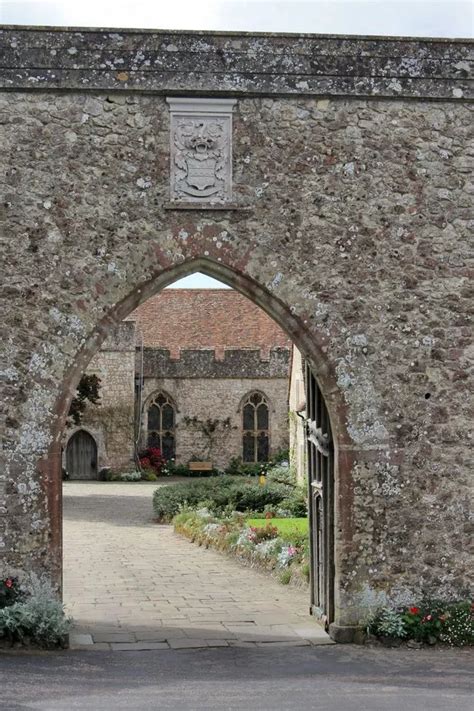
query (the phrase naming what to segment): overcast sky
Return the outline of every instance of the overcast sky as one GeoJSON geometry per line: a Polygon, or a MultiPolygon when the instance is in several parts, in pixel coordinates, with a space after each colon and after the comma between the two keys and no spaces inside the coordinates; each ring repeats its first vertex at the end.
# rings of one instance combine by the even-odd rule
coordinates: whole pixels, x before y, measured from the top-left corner
{"type": "MultiPolygon", "coordinates": [[[[474,0],[200,0],[69,0],[0,0],[0,24],[11,24],[147,28],[156,29],[257,31],[268,32],[301,32],[347,34],[438,37],[474,37],[474,0]]],[[[173,287],[214,287],[223,285],[203,275],[196,274],[175,283],[173,287]]]]}
{"type": "Polygon", "coordinates": [[[474,35],[474,0],[165,0],[0,0],[0,22],[6,24],[50,25],[173,29],[332,33],[343,34],[466,37],[474,35]]]}

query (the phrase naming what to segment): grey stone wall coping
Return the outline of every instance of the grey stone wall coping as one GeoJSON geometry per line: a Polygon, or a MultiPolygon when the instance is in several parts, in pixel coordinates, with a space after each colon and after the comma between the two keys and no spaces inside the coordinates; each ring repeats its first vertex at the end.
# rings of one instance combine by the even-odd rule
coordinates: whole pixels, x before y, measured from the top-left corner
{"type": "Polygon", "coordinates": [[[472,98],[473,89],[471,77],[474,41],[467,39],[422,38],[270,33],[160,31],[153,30],[9,26],[0,26],[0,88],[8,90],[125,91],[167,94],[245,96],[297,95],[304,96],[346,96],[388,98],[417,98],[460,101],[472,98]]]}

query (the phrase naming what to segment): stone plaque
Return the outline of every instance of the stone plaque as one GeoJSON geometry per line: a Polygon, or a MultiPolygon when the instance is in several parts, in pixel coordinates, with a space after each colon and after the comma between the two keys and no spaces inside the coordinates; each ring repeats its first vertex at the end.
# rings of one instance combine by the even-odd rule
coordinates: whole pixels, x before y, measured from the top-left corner
{"type": "Polygon", "coordinates": [[[221,204],[230,202],[232,195],[232,110],[237,100],[217,99],[167,98],[171,113],[170,129],[171,201],[184,203],[221,204]]]}

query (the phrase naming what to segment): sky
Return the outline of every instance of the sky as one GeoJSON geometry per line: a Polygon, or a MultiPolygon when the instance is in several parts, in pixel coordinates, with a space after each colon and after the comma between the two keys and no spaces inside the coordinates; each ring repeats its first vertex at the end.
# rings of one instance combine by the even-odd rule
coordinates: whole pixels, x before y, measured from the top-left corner
{"type": "Polygon", "coordinates": [[[474,4],[472,0],[200,0],[96,0],[0,0],[0,23],[9,24],[122,27],[165,29],[257,31],[278,32],[303,32],[343,34],[466,37],[474,36],[474,4]]]}
{"type": "MultiPolygon", "coordinates": [[[[474,0],[200,0],[94,0],[0,0],[0,24],[76,26],[81,27],[122,27],[152,29],[219,30],[265,32],[309,32],[313,33],[465,38],[474,36],[474,0]]],[[[194,274],[174,283],[172,288],[223,288],[223,284],[204,275],[194,274]]]]}

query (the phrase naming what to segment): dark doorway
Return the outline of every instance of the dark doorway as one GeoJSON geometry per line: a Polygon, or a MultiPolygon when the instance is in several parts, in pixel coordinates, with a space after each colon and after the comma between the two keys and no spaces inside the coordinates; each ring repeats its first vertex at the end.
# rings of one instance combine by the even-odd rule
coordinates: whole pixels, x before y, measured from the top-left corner
{"type": "Polygon", "coordinates": [[[66,453],[66,469],[69,479],[77,479],[88,480],[97,478],[97,446],[93,437],[86,430],[78,430],[68,441],[66,453]]]}

